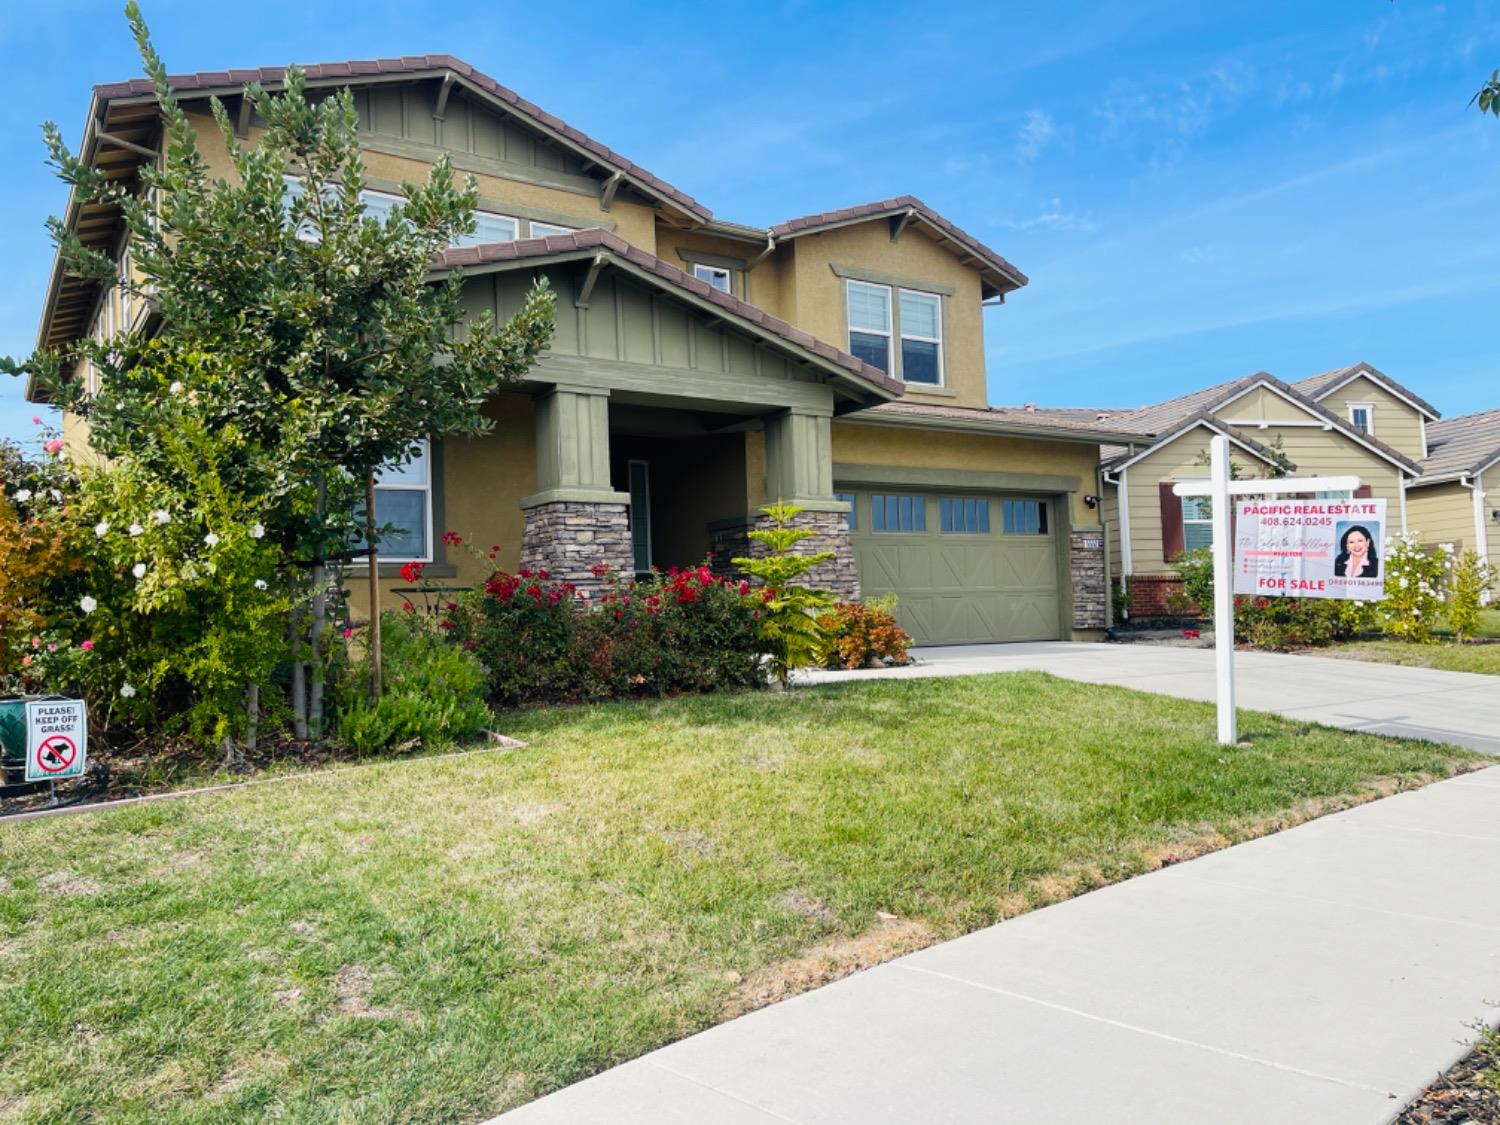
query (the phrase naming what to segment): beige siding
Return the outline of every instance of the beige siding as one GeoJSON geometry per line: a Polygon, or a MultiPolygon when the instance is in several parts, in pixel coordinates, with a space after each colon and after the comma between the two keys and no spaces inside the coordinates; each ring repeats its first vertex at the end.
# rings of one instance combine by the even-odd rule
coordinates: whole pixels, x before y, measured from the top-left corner
{"type": "Polygon", "coordinates": [[[1255,387],[1236,400],[1214,411],[1216,417],[1229,424],[1257,423],[1272,421],[1306,422],[1315,420],[1315,416],[1302,407],[1266,387],[1255,387]]]}
{"type": "Polygon", "coordinates": [[[1395,465],[1338,432],[1309,428],[1273,428],[1255,433],[1255,439],[1269,445],[1279,434],[1285,454],[1296,464],[1296,476],[1357,475],[1372,491],[1372,497],[1390,500],[1390,521],[1393,528],[1399,529],[1399,513],[1401,472],[1395,465]]]}
{"type": "Polygon", "coordinates": [[[1320,401],[1321,405],[1345,421],[1349,421],[1349,404],[1354,403],[1367,403],[1374,406],[1373,436],[1414,460],[1420,460],[1426,456],[1422,438],[1422,417],[1416,410],[1362,375],[1320,401]]]}
{"type": "Polygon", "coordinates": [[[1412,530],[1420,532],[1424,543],[1431,544],[1451,542],[1459,551],[1476,547],[1476,535],[1472,490],[1455,481],[1413,489],[1408,492],[1409,525],[1412,530]]]}
{"type": "MultiPolygon", "coordinates": [[[[1132,572],[1138,574],[1172,573],[1163,556],[1162,527],[1159,486],[1162,482],[1205,478],[1209,475],[1206,459],[1212,432],[1199,426],[1148,455],[1126,471],[1131,541],[1132,572]]],[[[1235,457],[1236,463],[1242,463],[1242,457],[1235,457]]]]}
{"type": "Polygon", "coordinates": [[[1103,487],[1100,506],[1100,519],[1106,528],[1108,536],[1108,569],[1111,576],[1117,579],[1123,572],[1123,564],[1121,544],[1119,490],[1117,486],[1106,483],[1103,487]]]}
{"type": "Polygon", "coordinates": [[[1500,521],[1496,520],[1494,513],[1500,509],[1500,466],[1495,466],[1485,472],[1482,479],[1485,496],[1483,507],[1483,519],[1488,546],[1488,558],[1494,564],[1500,567],[1500,521]]]}

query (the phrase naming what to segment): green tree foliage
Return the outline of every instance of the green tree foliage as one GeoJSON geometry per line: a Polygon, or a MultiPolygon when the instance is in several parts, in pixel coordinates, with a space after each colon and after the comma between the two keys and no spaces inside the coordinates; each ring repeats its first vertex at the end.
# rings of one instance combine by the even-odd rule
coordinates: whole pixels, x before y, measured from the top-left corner
{"type": "MultiPolygon", "coordinates": [[[[499,386],[523,375],[552,334],[552,294],[539,282],[514,320],[498,326],[486,315],[465,322],[460,272],[434,280],[433,257],[473,229],[478,190],[472,178],[459,188],[444,157],[421,185],[403,185],[401,202],[383,222],[367,214],[360,195],[365,180],[353,100],[348,90],[310,98],[301,70],[289,68],[280,94],[251,85],[246,93],[263,128],[252,148],[240,141],[222,104],[212,99],[212,114],[232,166],[232,176],[212,176],[199,146],[196,121],[178,104],[135,2],[125,9],[164,123],[161,159],[142,165],[137,186],[110,180],[71,153],[54,123],[43,127],[51,164],[79,202],[111,204],[122,213],[133,272],[84,243],[57,218],[50,225],[65,269],[155,307],[160,327],[77,341],[0,367],[35,380],[61,408],[89,421],[94,449],[174,496],[186,513],[202,485],[173,448],[185,420],[213,441],[213,485],[254,517],[291,563],[276,575],[291,611],[294,665],[293,713],[300,718],[311,707],[311,734],[318,735],[326,600],[338,576],[326,569],[349,556],[359,535],[352,518],[376,469],[409,461],[423,438],[486,431],[482,405],[499,386]],[[100,376],[94,395],[71,375],[89,364],[100,376]],[[303,667],[312,681],[304,696],[303,667]]],[[[380,529],[366,528],[372,549],[380,529]]]]}
{"type": "Polygon", "coordinates": [[[830,593],[801,586],[796,581],[818,565],[835,557],[833,552],[793,553],[794,546],[816,536],[814,532],[792,526],[802,509],[796,505],[780,502],[760,509],[772,526],[748,532],[751,539],[767,548],[764,556],[731,559],[734,565],[760,582],[761,588],[746,596],[761,600],[758,637],[770,661],[772,674],[785,688],[794,669],[819,663],[828,638],[819,618],[836,604],[836,598],[830,593]]]}
{"type": "Polygon", "coordinates": [[[1470,104],[1476,104],[1482,113],[1490,113],[1500,118],[1500,69],[1493,70],[1489,79],[1473,97],[1470,104]]]}
{"type": "Polygon", "coordinates": [[[1500,576],[1494,567],[1470,548],[1462,553],[1453,566],[1449,586],[1448,619],[1456,639],[1461,644],[1478,630],[1481,622],[1481,615],[1487,595],[1493,591],[1500,576]]]}

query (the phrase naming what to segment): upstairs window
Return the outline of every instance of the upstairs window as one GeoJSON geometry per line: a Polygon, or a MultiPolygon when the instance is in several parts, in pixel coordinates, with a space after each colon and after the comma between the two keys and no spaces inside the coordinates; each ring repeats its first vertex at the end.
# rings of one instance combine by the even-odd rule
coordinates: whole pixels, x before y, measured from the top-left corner
{"type": "Polygon", "coordinates": [[[1350,403],[1349,408],[1349,419],[1353,428],[1368,435],[1374,436],[1374,405],[1369,403],[1350,403]]]}
{"type": "Polygon", "coordinates": [[[515,218],[491,212],[475,211],[474,216],[476,227],[472,234],[455,236],[451,243],[452,247],[465,247],[493,243],[501,243],[516,240],[519,234],[519,223],[515,218]]]}
{"type": "Polygon", "coordinates": [[[941,307],[940,298],[934,294],[902,289],[900,295],[901,377],[905,382],[939,386],[942,382],[942,360],[941,307]]]}
{"type": "Polygon", "coordinates": [[[574,233],[575,228],[532,220],[529,224],[529,237],[536,238],[546,237],[570,233],[574,233]]]}
{"type": "Polygon", "coordinates": [[[846,280],[847,317],[849,352],[866,363],[888,374],[891,369],[891,289],[887,286],[852,280],[846,280]]]}
{"type": "Polygon", "coordinates": [[[731,273],[729,269],[723,267],[694,263],[692,269],[694,277],[727,294],[732,292],[731,285],[731,273]]]}

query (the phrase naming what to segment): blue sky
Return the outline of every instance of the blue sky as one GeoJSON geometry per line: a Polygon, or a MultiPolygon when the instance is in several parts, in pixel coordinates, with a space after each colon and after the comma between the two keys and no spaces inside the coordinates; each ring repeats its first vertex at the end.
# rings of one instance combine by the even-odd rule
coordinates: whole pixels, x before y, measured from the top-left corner
{"type": "MultiPolygon", "coordinates": [[[[158,46],[174,71],[443,51],[458,55],[698,198],[723,218],[758,224],[910,191],[1013,260],[1033,281],[986,317],[990,397],[997,404],[1130,406],[1261,369],[1290,380],[1365,358],[1452,414],[1500,405],[1500,226],[1493,199],[1500,172],[1500,122],[1465,106],[1500,57],[1500,3],[1357,0],[1096,4],[590,4],[261,2],[247,7],[145,0],[158,46]]],[[[43,166],[39,122],[50,116],[76,141],[92,84],[138,74],[118,3],[52,0],[0,6],[0,58],[22,96],[0,107],[0,139],[10,172],[0,188],[0,243],[13,284],[0,294],[0,355],[31,348],[51,252],[42,221],[63,207],[65,191],[43,166]]],[[[0,435],[33,432],[17,383],[0,378],[0,435]]]]}

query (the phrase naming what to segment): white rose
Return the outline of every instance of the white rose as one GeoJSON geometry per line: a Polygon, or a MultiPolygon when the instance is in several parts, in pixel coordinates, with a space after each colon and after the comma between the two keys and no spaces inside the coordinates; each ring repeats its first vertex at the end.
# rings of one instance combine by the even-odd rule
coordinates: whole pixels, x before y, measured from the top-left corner
{"type": "Polygon", "coordinates": [[[94,531],[97,538],[103,538],[109,530],[110,525],[107,521],[102,521],[95,526],[94,531]]]}
{"type": "Polygon", "coordinates": [[[250,533],[251,538],[256,539],[260,539],[264,537],[265,529],[262,523],[257,523],[252,526],[250,533]]]}
{"type": "Polygon", "coordinates": [[[179,381],[173,381],[169,387],[169,393],[173,395],[180,395],[184,389],[183,383],[179,381]]]}
{"type": "Polygon", "coordinates": [[[132,569],[133,576],[138,580],[143,578],[147,571],[147,567],[145,563],[137,562],[132,569]]]}
{"type": "Polygon", "coordinates": [[[256,579],[253,586],[258,590],[263,591],[268,588],[267,583],[261,579],[256,579]]]}
{"type": "Polygon", "coordinates": [[[196,566],[191,562],[187,562],[182,569],[182,576],[186,579],[191,580],[196,579],[198,572],[196,566]]]}
{"type": "Polygon", "coordinates": [[[54,488],[50,490],[50,495],[54,502],[62,502],[63,496],[60,490],[54,488]]]}
{"type": "Polygon", "coordinates": [[[134,523],[129,526],[128,532],[131,537],[139,537],[143,532],[143,528],[139,523],[134,523]]]}
{"type": "Polygon", "coordinates": [[[136,694],[136,690],[132,685],[127,682],[122,685],[119,692],[122,697],[127,698],[133,698],[136,694]]]}
{"type": "Polygon", "coordinates": [[[14,493],[15,500],[23,503],[31,499],[32,493],[30,489],[21,489],[14,493]]]}
{"type": "Polygon", "coordinates": [[[90,596],[84,596],[79,603],[82,610],[87,614],[95,611],[98,603],[94,597],[90,596]]]}
{"type": "Polygon", "coordinates": [[[204,543],[211,548],[217,545],[220,540],[216,533],[211,532],[205,536],[204,543]]]}
{"type": "Polygon", "coordinates": [[[153,514],[153,518],[158,525],[165,525],[171,521],[171,516],[169,512],[158,509],[153,514]]]}

